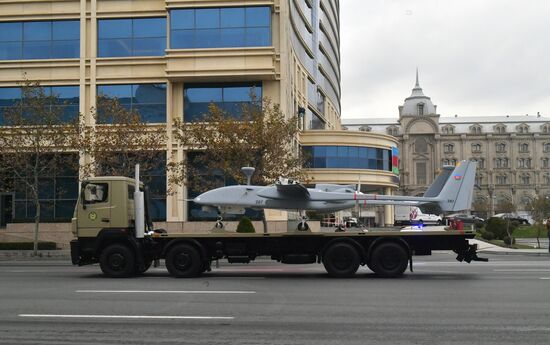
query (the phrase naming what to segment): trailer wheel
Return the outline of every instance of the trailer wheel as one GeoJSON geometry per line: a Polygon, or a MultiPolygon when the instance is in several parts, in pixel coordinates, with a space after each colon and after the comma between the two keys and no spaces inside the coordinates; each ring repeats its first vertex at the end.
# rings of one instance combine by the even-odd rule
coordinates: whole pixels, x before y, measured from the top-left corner
{"type": "Polygon", "coordinates": [[[356,272],[360,263],[360,254],[354,246],[348,243],[340,242],[341,243],[336,243],[327,248],[324,253],[322,259],[324,267],[330,276],[339,278],[352,277],[356,272]]]}
{"type": "Polygon", "coordinates": [[[201,274],[204,268],[204,264],[197,249],[190,245],[186,244],[180,244],[171,248],[167,255],[165,260],[166,266],[170,274],[175,277],[195,277],[201,274]]]}
{"type": "Polygon", "coordinates": [[[103,273],[107,276],[117,278],[133,276],[135,269],[135,255],[132,250],[125,245],[121,244],[112,244],[103,249],[100,255],[100,267],[103,273]]]}
{"type": "Polygon", "coordinates": [[[371,258],[369,267],[378,275],[385,278],[397,277],[403,274],[407,267],[408,263],[408,255],[404,247],[394,242],[386,242],[375,247],[371,258]]]}

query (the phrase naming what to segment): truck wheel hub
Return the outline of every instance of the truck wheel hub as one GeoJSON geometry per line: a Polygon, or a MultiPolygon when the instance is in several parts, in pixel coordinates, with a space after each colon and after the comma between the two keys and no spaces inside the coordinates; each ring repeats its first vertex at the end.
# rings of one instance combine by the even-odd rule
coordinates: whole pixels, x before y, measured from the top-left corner
{"type": "Polygon", "coordinates": [[[175,259],[175,263],[178,268],[183,269],[190,265],[191,260],[189,255],[186,253],[179,253],[175,259]]]}
{"type": "Polygon", "coordinates": [[[119,253],[113,253],[109,258],[109,265],[114,269],[120,269],[124,267],[125,263],[125,259],[123,255],[119,253]]]}

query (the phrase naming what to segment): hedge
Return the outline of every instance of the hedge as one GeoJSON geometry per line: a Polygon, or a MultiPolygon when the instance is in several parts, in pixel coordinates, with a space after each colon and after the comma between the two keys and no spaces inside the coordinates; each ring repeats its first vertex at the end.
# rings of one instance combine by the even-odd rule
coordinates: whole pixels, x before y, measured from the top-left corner
{"type": "MultiPolygon", "coordinates": [[[[33,250],[33,242],[8,242],[6,243],[0,243],[0,250],[33,250]]],[[[38,249],[41,250],[56,250],[57,248],[56,243],[54,242],[39,242],[38,245],[38,249]]]]}

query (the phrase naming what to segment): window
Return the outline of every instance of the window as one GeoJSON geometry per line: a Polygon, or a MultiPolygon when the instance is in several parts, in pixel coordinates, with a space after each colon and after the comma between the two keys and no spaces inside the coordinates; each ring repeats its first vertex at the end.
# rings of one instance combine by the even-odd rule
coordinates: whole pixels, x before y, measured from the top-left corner
{"type": "Polygon", "coordinates": [[[446,153],[450,153],[454,152],[454,144],[444,144],[444,152],[446,153]]]}
{"type": "Polygon", "coordinates": [[[542,158],[541,160],[541,164],[542,168],[548,169],[549,167],[550,169],[550,159],[548,158],[542,158]]]}
{"type": "Polygon", "coordinates": [[[262,83],[221,83],[219,84],[185,84],[184,93],[184,118],[186,122],[191,122],[200,120],[203,114],[208,113],[208,106],[213,103],[229,115],[236,118],[240,118],[244,106],[251,106],[257,104],[262,98],[262,83]]]}
{"type": "Polygon", "coordinates": [[[496,168],[508,168],[508,158],[499,158],[495,159],[495,164],[496,168]]]}
{"type": "Polygon", "coordinates": [[[543,124],[545,125],[541,125],[541,129],[542,133],[548,134],[549,132],[550,134],[550,124],[543,124]]]}
{"type": "Polygon", "coordinates": [[[427,169],[426,162],[416,162],[416,181],[417,185],[425,185],[427,182],[427,169]]]}
{"type": "Polygon", "coordinates": [[[393,136],[397,136],[398,134],[398,128],[393,126],[391,127],[387,127],[386,131],[387,133],[388,134],[393,136]]]}
{"type": "Polygon", "coordinates": [[[526,174],[521,176],[521,181],[523,185],[529,185],[530,183],[530,176],[526,174]]]}
{"type": "Polygon", "coordinates": [[[495,144],[496,152],[505,152],[506,150],[506,144],[504,143],[497,143],[495,144]]]}
{"type": "Polygon", "coordinates": [[[418,103],[417,108],[418,106],[418,115],[422,116],[423,114],[424,116],[424,103],[418,103]]]}
{"type": "Polygon", "coordinates": [[[104,183],[90,183],[85,185],[84,191],[83,204],[89,204],[102,203],[108,201],[108,184],[104,183]]]}
{"type": "Polygon", "coordinates": [[[425,138],[417,138],[414,143],[414,149],[415,153],[427,153],[428,151],[428,144],[425,138]]]}
{"type": "Polygon", "coordinates": [[[98,57],[150,56],[163,56],[166,48],[166,18],[160,17],[158,18],[109,19],[100,19],[98,22],[98,57]]]}
{"type": "Polygon", "coordinates": [[[306,114],[305,118],[306,124],[306,130],[321,130],[325,129],[326,125],[325,121],[308,107],[306,110],[306,114]]]}
{"type": "Polygon", "coordinates": [[[447,125],[442,128],[443,132],[443,134],[454,134],[454,128],[455,130],[454,126],[450,125],[447,125]]]}
{"type": "Polygon", "coordinates": [[[523,125],[519,125],[516,127],[519,134],[525,134],[529,133],[529,126],[525,124],[521,124],[523,125]]]}
{"type": "Polygon", "coordinates": [[[80,54],[80,46],[79,42],[80,34],[80,25],[78,20],[65,20],[63,21],[39,21],[17,22],[6,22],[0,23],[0,60],[43,59],[74,58],[78,58],[80,54]]]}
{"type": "Polygon", "coordinates": [[[475,185],[477,186],[481,186],[483,182],[483,176],[478,174],[476,174],[475,181],[475,185]]]}
{"type": "Polygon", "coordinates": [[[524,153],[529,151],[529,144],[525,143],[520,143],[519,146],[519,152],[524,152],[524,153]]]}
{"type": "MultiPolygon", "coordinates": [[[[60,111],[61,113],[61,120],[67,122],[71,121],[77,118],[79,113],[79,86],[42,86],[46,96],[56,96],[58,101],[56,104],[52,103],[49,105],[51,110],[60,111]]],[[[13,88],[0,88],[0,125],[7,125],[4,120],[4,114],[7,109],[16,105],[22,105],[22,89],[18,87],[13,88]]]]}
{"type": "Polygon", "coordinates": [[[475,143],[471,145],[471,148],[472,152],[481,152],[481,146],[482,148],[481,144],[477,143],[475,143]]]}
{"type": "MultiPolygon", "coordinates": [[[[150,123],[162,123],[166,122],[166,84],[128,84],[126,85],[101,85],[97,87],[97,92],[98,96],[102,96],[110,98],[117,98],[122,106],[129,110],[137,111],[141,115],[142,121],[150,123]]],[[[100,114],[99,123],[110,123],[111,121],[106,114],[100,114]]]]}
{"type": "MultiPolygon", "coordinates": [[[[39,201],[41,208],[41,213],[40,217],[41,221],[57,221],[61,222],[68,221],[72,218],[78,196],[78,171],[76,168],[78,165],[78,154],[67,154],[60,158],[60,164],[53,169],[50,169],[39,178],[39,201]]],[[[14,220],[17,222],[26,222],[33,221],[36,210],[34,203],[31,196],[32,191],[23,180],[15,178],[13,183],[14,201],[14,220]]]]}
{"type": "Polygon", "coordinates": [[[550,184],[550,176],[549,174],[545,174],[544,177],[544,182],[547,186],[548,185],[550,184]]]}
{"type": "Polygon", "coordinates": [[[505,134],[506,132],[506,126],[502,124],[499,124],[494,127],[496,135],[497,134],[505,134]]]}
{"type": "Polygon", "coordinates": [[[548,153],[550,152],[550,143],[544,143],[543,146],[543,152],[548,153]]]}
{"type": "Polygon", "coordinates": [[[471,158],[471,160],[477,162],[477,168],[480,169],[484,169],[484,159],[482,158],[471,158]]]}
{"type": "Polygon", "coordinates": [[[317,90],[317,109],[321,115],[325,113],[325,97],[323,93],[319,90],[317,90]]]}
{"type": "Polygon", "coordinates": [[[372,131],[372,127],[368,126],[361,126],[359,129],[359,131],[371,132],[372,131]]]}
{"type": "Polygon", "coordinates": [[[307,162],[305,167],[319,169],[317,168],[355,169],[367,169],[391,171],[391,160],[392,156],[390,150],[366,147],[346,146],[303,146],[302,149],[307,162]]]}
{"type": "Polygon", "coordinates": [[[242,47],[271,46],[271,7],[232,7],[229,8],[174,9],[170,11],[170,47],[174,49],[242,47]]]}
{"type": "Polygon", "coordinates": [[[507,184],[507,176],[505,175],[497,175],[496,180],[497,180],[497,184],[502,185],[507,184]]]}
{"type": "Polygon", "coordinates": [[[471,134],[480,134],[482,133],[482,129],[481,126],[477,125],[474,125],[470,127],[470,130],[471,134]]]}
{"type": "Polygon", "coordinates": [[[530,168],[531,166],[531,159],[529,158],[519,158],[518,161],[518,167],[521,168],[530,168]]]}

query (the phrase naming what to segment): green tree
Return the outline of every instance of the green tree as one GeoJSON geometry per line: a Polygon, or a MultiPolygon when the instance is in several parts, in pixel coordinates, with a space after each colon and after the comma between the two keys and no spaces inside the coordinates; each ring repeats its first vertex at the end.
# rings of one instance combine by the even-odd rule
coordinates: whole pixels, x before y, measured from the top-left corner
{"type": "Polygon", "coordinates": [[[49,95],[39,83],[26,80],[21,85],[22,99],[14,105],[6,108],[3,115],[3,125],[0,129],[0,174],[4,179],[2,188],[12,190],[15,182],[26,186],[27,196],[31,199],[34,206],[34,235],[33,254],[37,255],[39,234],[42,206],[40,202],[41,188],[46,187],[41,184],[41,177],[54,174],[57,169],[77,169],[79,159],[73,159],[79,147],[73,147],[71,139],[75,134],[73,124],[66,121],[63,112],[63,104],[59,99],[58,95],[49,95]]]}
{"type": "Polygon", "coordinates": [[[240,220],[236,230],[237,233],[255,233],[255,229],[249,217],[242,217],[240,220]]]}
{"type": "Polygon", "coordinates": [[[543,225],[544,220],[550,217],[550,199],[542,195],[537,195],[531,202],[529,205],[529,210],[530,214],[534,221],[534,225],[537,229],[537,243],[539,249],[540,247],[540,239],[541,233],[545,230],[543,225]]]}

